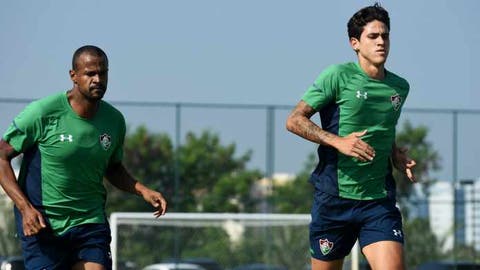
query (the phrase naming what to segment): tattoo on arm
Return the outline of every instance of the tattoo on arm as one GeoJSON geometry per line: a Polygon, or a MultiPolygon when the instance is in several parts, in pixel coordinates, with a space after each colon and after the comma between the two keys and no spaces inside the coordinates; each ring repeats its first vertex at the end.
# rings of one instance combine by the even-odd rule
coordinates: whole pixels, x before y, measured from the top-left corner
{"type": "Polygon", "coordinates": [[[292,132],[310,141],[321,144],[330,145],[331,140],[335,138],[335,135],[324,130],[312,121],[310,119],[316,112],[312,107],[308,106],[305,102],[301,101],[291,113],[287,121],[287,129],[292,132]]]}

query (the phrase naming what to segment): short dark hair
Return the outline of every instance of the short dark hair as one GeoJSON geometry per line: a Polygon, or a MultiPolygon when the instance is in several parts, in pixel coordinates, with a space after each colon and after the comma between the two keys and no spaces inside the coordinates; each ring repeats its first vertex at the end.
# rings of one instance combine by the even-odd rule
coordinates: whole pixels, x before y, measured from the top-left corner
{"type": "Polygon", "coordinates": [[[77,62],[80,55],[84,54],[84,53],[104,58],[108,66],[108,58],[106,54],[103,50],[96,46],[92,45],[86,45],[77,49],[73,55],[72,60],[72,70],[76,70],[77,66],[77,62]]]}
{"type": "Polygon", "coordinates": [[[353,38],[360,39],[361,34],[365,25],[372,21],[377,20],[384,23],[390,31],[390,20],[388,12],[377,2],[374,5],[365,7],[356,12],[350,19],[347,25],[349,39],[353,37],[353,38]]]}

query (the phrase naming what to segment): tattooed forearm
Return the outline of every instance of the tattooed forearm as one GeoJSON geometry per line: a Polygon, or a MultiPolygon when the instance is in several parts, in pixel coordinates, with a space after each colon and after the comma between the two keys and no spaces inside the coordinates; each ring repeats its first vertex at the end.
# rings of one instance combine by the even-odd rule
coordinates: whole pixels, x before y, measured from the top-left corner
{"type": "Polygon", "coordinates": [[[293,133],[298,135],[310,141],[320,144],[331,145],[331,142],[336,136],[320,128],[320,127],[310,120],[310,118],[315,112],[312,108],[305,104],[300,102],[297,106],[292,112],[288,118],[287,123],[287,129],[293,133]]]}
{"type": "Polygon", "coordinates": [[[322,129],[314,123],[308,118],[301,115],[295,114],[292,115],[293,125],[290,126],[289,130],[294,133],[306,139],[316,143],[322,144],[326,144],[328,145],[330,141],[334,138],[334,135],[322,129]]]}

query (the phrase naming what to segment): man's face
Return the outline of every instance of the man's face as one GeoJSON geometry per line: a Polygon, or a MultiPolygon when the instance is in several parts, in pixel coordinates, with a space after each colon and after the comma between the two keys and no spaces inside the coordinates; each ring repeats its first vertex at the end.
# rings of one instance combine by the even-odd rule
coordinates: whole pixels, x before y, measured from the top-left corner
{"type": "Polygon", "coordinates": [[[365,60],[373,65],[378,66],[383,65],[386,61],[389,51],[390,44],[389,35],[389,31],[387,27],[384,23],[377,20],[374,20],[365,25],[362,34],[361,32],[360,40],[351,37],[350,42],[352,47],[357,53],[359,58],[365,60]]]}
{"type": "Polygon", "coordinates": [[[94,55],[87,53],[82,53],[77,60],[75,70],[70,70],[70,75],[73,82],[76,87],[85,98],[89,100],[101,100],[105,93],[107,88],[108,78],[108,64],[107,60],[103,57],[94,55]]]}

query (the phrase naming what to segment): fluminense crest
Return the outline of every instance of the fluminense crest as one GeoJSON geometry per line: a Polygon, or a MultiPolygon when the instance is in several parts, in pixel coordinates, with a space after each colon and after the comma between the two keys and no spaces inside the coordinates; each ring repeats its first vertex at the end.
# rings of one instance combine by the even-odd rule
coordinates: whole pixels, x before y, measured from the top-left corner
{"type": "Polygon", "coordinates": [[[332,249],[334,245],[334,243],[329,241],[328,239],[320,239],[319,242],[320,246],[320,250],[323,255],[327,255],[332,249]]]}
{"type": "Polygon", "coordinates": [[[400,95],[398,94],[394,94],[396,95],[391,96],[391,102],[394,109],[396,111],[400,108],[402,101],[402,99],[400,95]]]}
{"type": "Polygon", "coordinates": [[[104,133],[105,134],[100,135],[99,140],[100,140],[100,144],[101,144],[104,150],[108,150],[110,148],[111,144],[111,138],[108,134],[104,133]]]}

